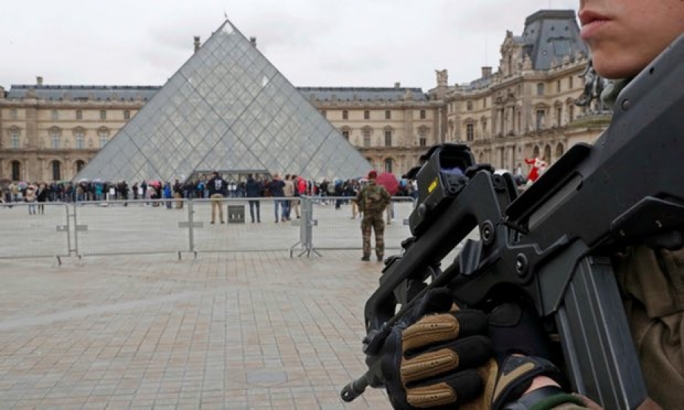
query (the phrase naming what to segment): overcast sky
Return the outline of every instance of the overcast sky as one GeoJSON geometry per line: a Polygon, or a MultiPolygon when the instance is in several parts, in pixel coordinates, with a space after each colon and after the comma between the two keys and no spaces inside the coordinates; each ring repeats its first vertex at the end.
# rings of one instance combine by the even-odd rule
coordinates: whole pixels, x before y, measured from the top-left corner
{"type": "Polygon", "coordinates": [[[580,0],[181,0],[19,0],[2,2],[0,26],[0,85],[8,89],[11,84],[34,84],[36,76],[43,76],[45,85],[163,85],[192,54],[193,36],[200,35],[203,42],[228,18],[244,35],[257,37],[258,49],[296,86],[323,86],[390,87],[400,81],[402,86],[421,87],[425,91],[436,86],[435,69],[448,69],[450,84],[466,82],[478,78],[482,65],[498,66],[500,46],[508,29],[517,35],[522,33],[525,17],[541,9],[577,9],[580,0]]]}

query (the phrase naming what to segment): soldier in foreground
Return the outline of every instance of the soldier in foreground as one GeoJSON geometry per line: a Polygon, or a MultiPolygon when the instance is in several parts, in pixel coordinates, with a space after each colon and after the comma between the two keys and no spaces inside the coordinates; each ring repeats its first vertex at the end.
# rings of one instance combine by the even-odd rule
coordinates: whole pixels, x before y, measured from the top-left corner
{"type": "MultiPolygon", "coordinates": [[[[386,376],[386,385],[393,407],[401,409],[505,408],[516,409],[586,408],[596,406],[583,398],[572,394],[564,382],[565,377],[551,361],[544,335],[536,326],[534,315],[517,304],[503,304],[487,315],[478,311],[460,311],[448,292],[433,291],[427,294],[410,316],[406,327],[396,327],[387,339],[383,351],[383,371],[386,376]]],[[[613,263],[622,294],[625,309],[650,398],[640,408],[681,408],[684,401],[684,351],[681,344],[684,336],[684,250],[669,250],[655,243],[630,247],[613,256],[613,263]]],[[[684,32],[684,1],[678,0],[581,0],[579,14],[583,39],[591,48],[593,65],[598,74],[613,81],[602,93],[603,102],[611,106],[620,91],[676,38],[684,32]]]]}

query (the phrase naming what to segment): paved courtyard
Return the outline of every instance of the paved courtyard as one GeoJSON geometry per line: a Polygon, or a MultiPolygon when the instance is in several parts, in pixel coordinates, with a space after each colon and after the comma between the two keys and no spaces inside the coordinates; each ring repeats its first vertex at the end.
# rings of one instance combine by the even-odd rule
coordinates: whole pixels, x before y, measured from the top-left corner
{"type": "Polygon", "coordinates": [[[290,258],[286,251],[199,254],[198,259],[186,258],[180,261],[170,255],[64,258],[60,267],[53,258],[0,260],[0,409],[192,409],[199,408],[236,409],[390,409],[383,391],[371,389],[350,405],[339,400],[339,389],[365,370],[361,349],[363,305],[376,286],[382,264],[360,262],[359,251],[323,251],[321,258],[290,258]]]}

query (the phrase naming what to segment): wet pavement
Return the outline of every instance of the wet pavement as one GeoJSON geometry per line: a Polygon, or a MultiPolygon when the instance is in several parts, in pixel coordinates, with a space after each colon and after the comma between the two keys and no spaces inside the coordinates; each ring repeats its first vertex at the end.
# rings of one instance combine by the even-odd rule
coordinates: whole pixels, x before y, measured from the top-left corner
{"type": "Polygon", "coordinates": [[[290,258],[286,251],[208,254],[181,260],[169,255],[113,256],[63,259],[61,267],[52,259],[0,260],[0,409],[205,409],[390,409],[383,391],[371,389],[350,405],[339,399],[340,388],[366,370],[361,351],[364,301],[377,286],[381,264],[360,262],[360,251],[322,251],[322,258],[290,258]]]}

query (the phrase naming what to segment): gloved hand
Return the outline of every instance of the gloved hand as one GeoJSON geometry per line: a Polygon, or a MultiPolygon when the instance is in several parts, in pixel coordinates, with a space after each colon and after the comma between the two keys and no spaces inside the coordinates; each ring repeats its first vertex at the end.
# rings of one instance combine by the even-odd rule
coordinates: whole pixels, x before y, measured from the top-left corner
{"type": "Polygon", "coordinates": [[[494,309],[488,318],[484,312],[475,310],[460,310],[447,289],[436,289],[427,293],[416,308],[408,314],[405,321],[393,328],[382,349],[382,366],[385,384],[392,405],[397,409],[452,409],[456,408],[479,409],[502,408],[506,404],[519,398],[531,384],[535,377],[545,375],[562,383],[562,376],[552,363],[541,357],[511,356],[512,354],[549,356],[544,331],[538,327],[535,315],[515,304],[504,304],[494,309]]]}
{"type": "Polygon", "coordinates": [[[491,341],[487,336],[487,318],[484,312],[473,310],[459,310],[448,289],[436,289],[427,293],[413,311],[408,313],[404,322],[394,327],[386,340],[381,353],[382,367],[386,388],[394,409],[454,409],[481,396],[486,387],[485,380],[494,380],[496,370],[492,355],[491,341]]]}
{"type": "Polygon", "coordinates": [[[508,302],[496,306],[488,316],[488,327],[498,368],[494,391],[489,402],[492,409],[501,409],[517,400],[528,390],[535,378],[545,375],[557,383],[562,387],[547,388],[525,398],[517,408],[525,409],[546,398],[564,392],[562,388],[567,388],[567,382],[564,376],[552,361],[556,359],[555,355],[552,351],[550,341],[534,309],[524,301],[519,300],[514,303],[508,302]]]}

